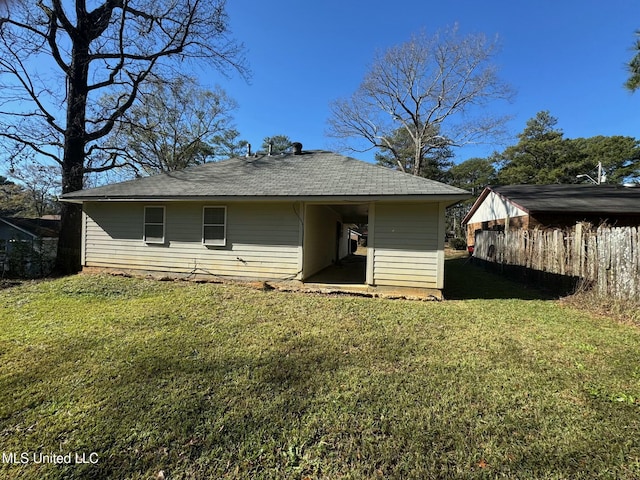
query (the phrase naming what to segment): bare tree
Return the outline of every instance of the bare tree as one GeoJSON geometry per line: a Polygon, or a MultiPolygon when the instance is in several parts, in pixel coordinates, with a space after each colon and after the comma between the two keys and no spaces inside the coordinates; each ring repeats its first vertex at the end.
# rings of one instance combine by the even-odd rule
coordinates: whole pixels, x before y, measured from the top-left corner
{"type": "Polygon", "coordinates": [[[425,170],[425,159],[436,150],[468,144],[501,133],[507,118],[483,114],[482,108],[492,101],[509,99],[512,94],[511,89],[499,79],[492,60],[496,50],[496,42],[490,42],[482,35],[470,35],[460,39],[456,28],[428,37],[424,33],[412,36],[409,41],[378,54],[360,86],[350,98],[337,100],[331,106],[331,117],[329,121],[329,135],[341,140],[343,148],[359,151],[348,142],[353,139],[365,140],[366,150],[378,148],[394,156],[400,169],[418,175],[425,170]],[[400,127],[406,131],[413,143],[413,162],[408,170],[393,138],[400,127]]]}
{"type": "MultiPolygon", "coordinates": [[[[111,132],[115,124],[134,103],[143,84],[152,74],[170,76],[177,60],[201,59],[223,72],[233,69],[246,73],[241,46],[229,38],[224,0],[105,0],[88,8],[86,0],[40,0],[36,2],[16,0],[2,7],[5,11],[0,18],[0,85],[4,94],[0,104],[0,136],[6,143],[13,144],[13,156],[30,152],[61,165],[62,194],[82,189],[84,174],[105,171],[126,164],[119,152],[107,149],[99,141],[111,132]],[[109,92],[112,99],[111,105],[100,104],[99,100],[109,92]]],[[[76,205],[65,204],[62,208],[62,224],[56,268],[60,273],[79,270],[81,210],[76,205]]]]}
{"type": "Polygon", "coordinates": [[[193,77],[180,77],[170,82],[155,78],[142,88],[137,102],[118,121],[107,143],[111,151],[122,150],[122,158],[127,158],[130,165],[139,174],[141,170],[147,174],[177,170],[203,163],[210,157],[215,156],[215,143],[219,135],[232,128],[231,111],[238,106],[220,87],[210,90],[201,88],[193,77]]]}
{"type": "MultiPolygon", "coordinates": [[[[414,139],[404,127],[401,127],[396,129],[388,140],[391,148],[382,148],[375,154],[375,158],[378,164],[391,168],[398,168],[405,172],[412,172],[415,161],[415,146],[414,139]]],[[[454,156],[452,151],[447,142],[443,137],[439,137],[436,132],[432,132],[428,138],[432,139],[429,149],[425,151],[420,170],[415,174],[438,181],[448,181],[448,171],[453,164],[452,157],[454,156]]]]}
{"type": "Polygon", "coordinates": [[[45,165],[30,161],[26,161],[13,170],[12,176],[21,181],[24,185],[36,216],[41,217],[47,214],[52,214],[57,213],[58,209],[56,202],[56,197],[59,192],[60,182],[59,167],[56,165],[45,165]]]}

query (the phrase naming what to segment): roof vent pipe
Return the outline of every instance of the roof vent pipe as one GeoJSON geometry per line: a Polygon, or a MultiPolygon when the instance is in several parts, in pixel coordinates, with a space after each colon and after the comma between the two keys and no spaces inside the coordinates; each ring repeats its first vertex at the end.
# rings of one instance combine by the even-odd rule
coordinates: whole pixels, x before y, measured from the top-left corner
{"type": "Polygon", "coordinates": [[[272,156],[272,153],[273,143],[270,141],[268,145],[268,156],[272,156]]]}
{"type": "Polygon", "coordinates": [[[296,155],[301,155],[302,153],[302,144],[299,142],[293,142],[292,144],[293,154],[296,155]]]}
{"type": "Polygon", "coordinates": [[[247,143],[246,148],[247,148],[246,157],[250,157],[251,155],[251,144],[249,143],[247,143]]]}

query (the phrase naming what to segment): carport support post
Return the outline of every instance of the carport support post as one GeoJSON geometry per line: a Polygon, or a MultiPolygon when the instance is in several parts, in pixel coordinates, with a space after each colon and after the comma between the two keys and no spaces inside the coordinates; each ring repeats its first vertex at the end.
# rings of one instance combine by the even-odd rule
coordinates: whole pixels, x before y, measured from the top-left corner
{"type": "Polygon", "coordinates": [[[375,203],[370,203],[368,211],[368,230],[367,247],[366,270],[366,283],[369,285],[375,285],[374,276],[374,266],[375,244],[375,203]]]}
{"type": "Polygon", "coordinates": [[[444,249],[446,226],[445,220],[446,210],[446,203],[439,203],[439,213],[437,239],[437,265],[436,288],[441,290],[444,289],[444,249]]]}
{"type": "Polygon", "coordinates": [[[85,210],[85,204],[83,201],[81,208],[82,208],[81,219],[82,217],[81,234],[81,253],[80,257],[81,261],[81,268],[85,267],[86,261],[86,238],[87,238],[86,234],[87,216],[85,210]]]}
{"type": "Polygon", "coordinates": [[[304,233],[305,226],[305,222],[304,220],[306,205],[304,202],[298,202],[296,206],[294,203],[294,212],[296,207],[298,212],[299,227],[298,254],[298,273],[295,279],[302,281],[304,280],[304,251],[305,231],[304,233]]]}

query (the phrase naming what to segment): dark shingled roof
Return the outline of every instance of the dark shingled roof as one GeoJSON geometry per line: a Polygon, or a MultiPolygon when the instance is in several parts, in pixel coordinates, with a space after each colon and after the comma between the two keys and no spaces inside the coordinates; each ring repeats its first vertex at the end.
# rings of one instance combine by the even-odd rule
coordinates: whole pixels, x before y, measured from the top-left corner
{"type": "Polygon", "coordinates": [[[59,236],[60,226],[60,219],[54,219],[32,218],[12,217],[1,217],[0,220],[19,228],[27,232],[36,237],[49,238],[56,238],[59,236]]]}
{"type": "Polygon", "coordinates": [[[312,151],[296,155],[290,154],[270,156],[262,155],[247,158],[241,157],[197,166],[177,171],[66,194],[62,196],[62,200],[143,199],[165,199],[227,197],[234,199],[250,197],[340,197],[437,195],[459,200],[471,196],[466,191],[431,180],[414,176],[330,152],[312,151]]]}
{"type": "Polygon", "coordinates": [[[626,187],[619,185],[574,184],[569,185],[553,184],[555,185],[516,185],[492,187],[487,187],[491,190],[514,203],[529,213],[541,212],[586,213],[598,214],[603,213],[640,213],[640,187],[626,187]]]}

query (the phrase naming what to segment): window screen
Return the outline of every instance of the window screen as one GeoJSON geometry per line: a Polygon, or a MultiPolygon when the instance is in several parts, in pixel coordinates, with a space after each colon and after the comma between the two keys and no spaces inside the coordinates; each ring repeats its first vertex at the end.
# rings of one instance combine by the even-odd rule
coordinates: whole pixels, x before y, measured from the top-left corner
{"type": "Polygon", "coordinates": [[[222,246],[226,245],[226,207],[204,207],[203,212],[203,243],[206,245],[211,245],[222,246]]]}
{"type": "Polygon", "coordinates": [[[144,220],[144,241],[148,243],[164,243],[165,223],[165,207],[157,207],[145,207],[144,220]]]}

